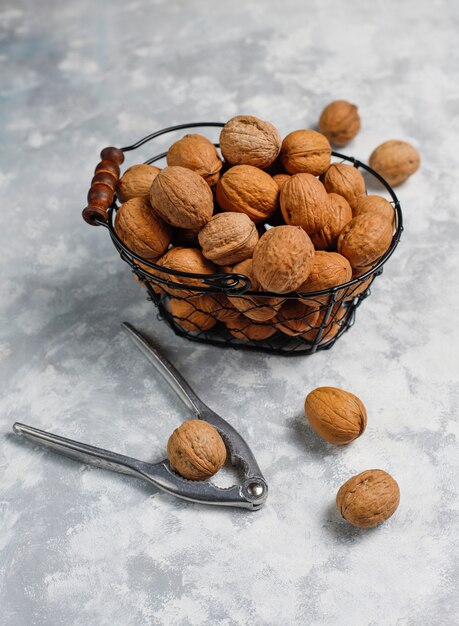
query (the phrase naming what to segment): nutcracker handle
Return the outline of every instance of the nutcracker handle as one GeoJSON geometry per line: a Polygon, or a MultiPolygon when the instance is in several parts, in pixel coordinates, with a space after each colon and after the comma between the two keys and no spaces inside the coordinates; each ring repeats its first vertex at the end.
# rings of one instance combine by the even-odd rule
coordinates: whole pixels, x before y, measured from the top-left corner
{"type": "Polygon", "coordinates": [[[113,147],[107,147],[102,150],[100,154],[101,161],[96,166],[87,197],[88,204],[84,209],[82,213],[83,218],[89,225],[98,225],[97,219],[106,222],[108,219],[108,210],[113,201],[117,183],[120,176],[120,165],[124,160],[124,154],[121,149],[113,147]]]}

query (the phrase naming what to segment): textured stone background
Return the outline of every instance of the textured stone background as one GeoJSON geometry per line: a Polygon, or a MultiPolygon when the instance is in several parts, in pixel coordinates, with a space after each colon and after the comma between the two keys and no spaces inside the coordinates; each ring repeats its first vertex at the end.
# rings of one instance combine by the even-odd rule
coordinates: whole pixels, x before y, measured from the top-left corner
{"type": "MultiPolygon", "coordinates": [[[[1,210],[0,465],[0,623],[8,625],[245,625],[444,626],[458,623],[457,578],[457,362],[459,158],[458,4],[444,0],[372,2],[302,1],[237,2],[120,0],[67,2],[1,1],[1,210]],[[244,111],[273,121],[282,133],[314,124],[323,105],[339,96],[359,103],[363,130],[347,151],[364,160],[383,139],[404,138],[419,146],[423,161],[421,172],[399,189],[407,227],[399,248],[358,315],[357,324],[331,351],[295,360],[196,346],[178,338],[156,319],[155,311],[116,254],[105,231],[85,225],[80,216],[92,171],[105,144],[123,145],[159,128],[184,121],[223,120],[244,111]],[[271,488],[268,504],[260,513],[199,507],[168,497],[131,478],[83,466],[8,435],[15,419],[146,459],[162,459],[167,436],[187,414],[119,330],[124,319],[149,331],[208,403],[227,417],[253,445],[271,488]],[[339,485],[353,473],[377,466],[392,472],[401,486],[401,507],[389,522],[373,531],[359,532],[338,519],[333,500],[339,485]],[[305,425],[302,408],[306,392],[322,384],[338,385],[359,394],[367,405],[370,420],[365,436],[343,450],[319,441],[305,425]]],[[[143,160],[152,154],[153,146],[135,155],[143,160]]]]}

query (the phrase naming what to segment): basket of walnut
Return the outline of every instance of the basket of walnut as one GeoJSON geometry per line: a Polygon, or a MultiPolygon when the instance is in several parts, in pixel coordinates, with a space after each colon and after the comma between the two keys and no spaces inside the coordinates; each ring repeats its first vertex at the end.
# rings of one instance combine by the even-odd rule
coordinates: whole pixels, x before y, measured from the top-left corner
{"type": "Polygon", "coordinates": [[[331,347],[354,322],[356,309],[369,294],[371,285],[398,244],[402,229],[402,215],[398,199],[389,184],[371,168],[357,160],[332,151],[326,136],[313,130],[297,130],[282,139],[272,124],[249,116],[237,116],[225,124],[213,123],[186,124],[161,130],[126,148],[104,148],[94,176],[83,216],[88,223],[106,227],[119,254],[148,293],[163,320],[179,335],[194,341],[289,355],[310,353],[331,347]],[[168,132],[182,134],[165,152],[127,168],[120,177],[120,168],[125,154],[168,132]],[[365,177],[379,179],[387,196],[367,195],[365,177]],[[200,134],[183,132],[197,127],[221,129],[218,144],[200,134]],[[162,169],[152,164],[166,162],[162,169]]]}

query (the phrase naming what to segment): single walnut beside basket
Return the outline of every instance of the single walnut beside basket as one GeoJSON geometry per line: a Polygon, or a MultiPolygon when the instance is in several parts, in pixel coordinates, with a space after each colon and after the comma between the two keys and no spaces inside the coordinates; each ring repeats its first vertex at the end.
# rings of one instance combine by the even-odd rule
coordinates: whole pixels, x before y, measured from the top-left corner
{"type": "Polygon", "coordinates": [[[210,220],[213,213],[213,199],[212,192],[209,186],[199,174],[187,168],[179,166],[169,166],[160,171],[152,183],[150,194],[150,199],[153,209],[169,224],[176,227],[193,230],[199,229],[210,220]]]}
{"type": "Polygon", "coordinates": [[[226,161],[233,165],[249,165],[261,168],[267,167],[274,162],[279,154],[281,146],[281,139],[279,133],[273,125],[252,116],[236,116],[227,122],[220,133],[220,149],[226,161]]]}
{"type": "Polygon", "coordinates": [[[171,240],[171,229],[159,216],[154,213],[148,199],[137,197],[129,200],[122,204],[117,212],[115,222],[115,231],[124,244],[136,254],[148,260],[153,261],[157,260],[166,250],[171,240]]]}
{"type": "Polygon", "coordinates": [[[188,420],[175,430],[169,438],[167,446],[167,453],[170,464],[183,477],[192,480],[204,480],[214,475],[224,464],[226,460],[226,448],[222,438],[216,429],[207,422],[200,420],[188,420]]]}
{"type": "Polygon", "coordinates": [[[125,202],[131,198],[140,197],[144,197],[149,198],[150,190],[154,179],[161,170],[153,165],[143,164],[137,164],[128,168],[124,173],[118,182],[116,188],[116,192],[120,202],[125,202]]]}
{"type": "Polygon", "coordinates": [[[257,229],[254,223],[247,215],[242,213],[224,212],[213,216],[209,222],[202,229],[199,234],[199,241],[204,256],[219,265],[227,265],[237,263],[251,257],[254,249],[259,238],[257,229]]]}
{"type": "Polygon", "coordinates": [[[367,415],[364,405],[358,397],[351,393],[335,387],[319,387],[308,394],[305,401],[305,410],[306,416],[313,430],[324,439],[332,444],[339,445],[347,444],[359,437],[365,431],[367,420],[367,415]]]}
{"type": "Polygon", "coordinates": [[[282,143],[281,157],[282,163],[285,169],[289,174],[302,173],[308,173],[316,176],[321,174],[326,170],[330,163],[331,151],[331,147],[326,137],[320,133],[312,130],[297,130],[286,136],[282,143]]]}
{"type": "Polygon", "coordinates": [[[357,106],[343,100],[336,100],[325,107],[320,116],[319,123],[320,131],[327,137],[331,144],[339,147],[344,146],[355,137],[359,130],[361,124],[357,106]]]}
{"type": "Polygon", "coordinates": [[[280,205],[283,217],[288,225],[293,225],[300,226],[310,235],[326,227],[330,219],[330,205],[328,195],[322,183],[316,178],[310,174],[304,173],[300,173],[292,176],[283,184],[280,194],[280,205]]]}
{"type": "Polygon", "coordinates": [[[247,214],[256,224],[268,219],[276,211],[279,191],[278,186],[271,176],[260,169],[249,165],[239,165],[231,168],[225,172],[218,182],[216,188],[216,198],[219,205],[223,210],[247,214]]]}
{"type": "Polygon", "coordinates": [[[398,140],[389,140],[377,147],[370,156],[369,163],[370,167],[380,174],[392,186],[398,186],[407,180],[420,167],[420,156],[416,149],[407,142],[398,140]]]}
{"type": "Polygon", "coordinates": [[[378,469],[371,469],[354,476],[341,486],[336,497],[337,508],[344,519],[358,528],[371,528],[391,517],[397,509],[400,501],[400,491],[397,482],[385,471],[378,469]]]}
{"type": "Polygon", "coordinates": [[[222,166],[222,162],[213,143],[204,136],[197,134],[188,134],[173,144],[169,149],[167,155],[167,164],[170,166],[179,166],[189,168],[204,178],[210,186],[215,185],[219,178],[222,166]]]}

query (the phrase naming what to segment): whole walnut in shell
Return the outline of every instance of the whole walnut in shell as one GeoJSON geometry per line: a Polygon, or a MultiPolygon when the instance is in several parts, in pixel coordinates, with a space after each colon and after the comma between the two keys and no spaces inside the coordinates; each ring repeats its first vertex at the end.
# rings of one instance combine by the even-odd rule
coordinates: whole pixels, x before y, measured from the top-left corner
{"type": "Polygon", "coordinates": [[[354,526],[361,528],[371,528],[391,517],[397,509],[400,501],[400,492],[398,484],[387,472],[377,469],[371,469],[354,476],[341,486],[336,497],[336,505],[343,518],[354,526]]]}
{"type": "Polygon", "coordinates": [[[219,265],[233,264],[251,257],[254,249],[259,238],[255,224],[247,215],[242,213],[225,212],[214,215],[211,219],[203,228],[200,232],[198,237],[202,250],[204,256],[219,265]]]}
{"type": "Polygon", "coordinates": [[[319,309],[319,315],[314,327],[310,330],[302,334],[302,338],[308,341],[317,342],[321,345],[332,340],[342,329],[347,318],[346,315],[347,309],[339,303],[334,306],[329,315],[327,306],[319,309]]]}
{"type": "MultiPolygon", "coordinates": [[[[346,299],[349,300],[354,298],[365,292],[372,283],[375,277],[374,274],[370,274],[369,277],[362,280],[355,285],[347,288],[346,299]]],[[[353,270],[352,279],[358,278],[362,276],[372,269],[372,266],[354,269],[353,270]]]]}
{"type": "Polygon", "coordinates": [[[115,231],[121,240],[136,254],[148,260],[155,261],[165,252],[171,240],[171,231],[169,227],[159,216],[154,213],[148,199],[137,197],[132,198],[121,205],[117,212],[115,220],[115,231]]]}
{"type": "Polygon", "coordinates": [[[393,187],[398,186],[409,178],[420,167],[420,157],[415,148],[405,141],[395,140],[389,140],[377,147],[370,156],[369,163],[370,167],[376,171],[393,187]]]}
{"type": "Polygon", "coordinates": [[[154,179],[161,170],[153,165],[145,164],[137,164],[128,168],[124,173],[118,182],[116,188],[116,192],[120,202],[125,202],[131,198],[140,197],[144,197],[149,198],[150,190],[154,179]]]}
{"type": "Polygon", "coordinates": [[[219,178],[222,162],[213,143],[204,136],[197,134],[188,134],[173,144],[169,149],[167,155],[167,164],[170,166],[179,166],[191,169],[204,178],[204,179],[210,186],[215,185],[219,178]]]}
{"type": "MultiPolygon", "coordinates": [[[[316,251],[312,268],[308,277],[304,283],[296,290],[301,294],[305,294],[332,288],[350,281],[352,277],[352,269],[348,259],[336,252],[316,251]]],[[[310,301],[311,305],[315,303],[328,303],[331,294],[326,294],[321,296],[313,296],[310,301]]],[[[340,299],[343,292],[341,290],[336,293],[336,299],[340,299]]]]}
{"type": "Polygon", "coordinates": [[[200,299],[200,305],[203,311],[207,312],[215,319],[224,323],[240,318],[240,313],[229,300],[226,295],[219,293],[212,294],[208,293],[205,298],[200,299]]]}
{"type": "Polygon", "coordinates": [[[223,210],[237,212],[246,214],[256,223],[266,220],[275,212],[279,193],[278,186],[271,176],[258,168],[248,165],[239,165],[231,168],[223,174],[216,186],[216,198],[219,205],[223,210]]]}
{"type": "Polygon", "coordinates": [[[365,181],[362,175],[356,167],[340,163],[333,163],[327,170],[321,178],[325,188],[329,194],[334,193],[340,195],[346,199],[353,209],[356,202],[366,191],[365,181]]]}
{"type": "Polygon", "coordinates": [[[339,445],[347,444],[359,437],[366,429],[367,417],[365,407],[359,398],[353,394],[335,387],[319,387],[308,394],[305,401],[305,410],[306,416],[313,430],[324,439],[332,444],[339,445]]]}
{"type": "MultiPolygon", "coordinates": [[[[216,274],[216,267],[212,262],[205,258],[200,250],[192,248],[178,247],[173,247],[156,263],[165,269],[196,274],[216,274]]],[[[198,278],[186,277],[177,276],[166,272],[159,272],[161,277],[173,283],[189,287],[196,286],[204,286],[202,280],[198,278]]],[[[164,284],[163,288],[167,293],[180,295],[184,292],[164,284]]]]}
{"type": "MultiPolygon", "coordinates": [[[[228,296],[230,302],[236,309],[252,320],[262,322],[270,320],[276,316],[277,311],[280,307],[283,299],[272,297],[242,294],[238,296],[228,296]]],[[[254,275],[252,259],[247,259],[235,265],[232,270],[233,273],[247,276],[251,282],[251,286],[250,291],[257,291],[261,289],[254,275]]]]}
{"type": "Polygon", "coordinates": [[[319,309],[314,309],[300,301],[295,299],[287,299],[277,314],[275,322],[276,328],[286,335],[293,336],[299,336],[315,328],[319,317],[319,309]]]}
{"type": "Polygon", "coordinates": [[[153,209],[168,223],[176,227],[194,230],[199,229],[210,220],[213,212],[213,198],[211,188],[200,175],[190,169],[179,166],[167,166],[155,178],[151,187],[150,198],[153,209]]]}
{"type": "Polygon", "coordinates": [[[210,314],[206,310],[209,306],[206,302],[207,295],[200,295],[202,296],[190,297],[187,299],[176,298],[172,297],[169,302],[169,309],[176,323],[187,331],[196,332],[205,331],[210,329],[216,324],[217,320],[210,314]]]}
{"type": "Polygon", "coordinates": [[[241,314],[238,318],[227,321],[225,324],[230,333],[236,338],[242,341],[262,341],[267,339],[276,333],[276,329],[274,325],[253,322],[241,314]]]}
{"type": "Polygon", "coordinates": [[[229,163],[235,165],[249,165],[261,168],[267,167],[274,162],[279,154],[281,146],[281,139],[279,133],[273,125],[252,116],[236,116],[227,122],[220,133],[220,148],[224,158],[229,163]]]}
{"type": "Polygon", "coordinates": [[[364,195],[357,199],[353,208],[353,216],[355,217],[364,213],[378,213],[387,218],[392,224],[394,221],[394,215],[395,217],[394,208],[390,202],[383,197],[376,195],[364,195]]]}
{"type": "Polygon", "coordinates": [[[280,194],[280,206],[286,224],[300,226],[310,235],[325,227],[329,223],[330,217],[330,204],[328,195],[322,183],[316,178],[310,174],[300,173],[292,176],[283,184],[280,194]]]}
{"type": "Polygon", "coordinates": [[[393,227],[390,221],[378,213],[364,213],[352,219],[343,229],[338,238],[337,248],[338,252],[347,258],[353,268],[363,268],[371,265],[381,257],[387,250],[391,244],[393,233],[393,227]]]}
{"type": "Polygon", "coordinates": [[[289,174],[279,173],[280,174],[276,174],[272,177],[278,186],[280,192],[284,184],[288,179],[289,181],[290,176],[289,174]]]}
{"type": "Polygon", "coordinates": [[[298,130],[291,133],[285,137],[282,143],[281,157],[283,166],[287,172],[291,174],[302,173],[308,173],[316,176],[321,174],[326,170],[330,163],[331,151],[331,147],[327,138],[322,134],[312,130],[298,130]]]}
{"type": "Polygon", "coordinates": [[[355,137],[359,130],[361,123],[359,114],[356,106],[344,100],[336,100],[325,107],[321,114],[319,121],[319,127],[321,132],[327,137],[331,144],[338,146],[344,146],[355,137]]]}
{"type": "Polygon", "coordinates": [[[314,254],[314,246],[306,233],[300,226],[278,226],[270,229],[261,237],[255,248],[253,255],[253,271],[255,279],[262,289],[280,294],[295,291],[307,278],[313,266],[314,254]]]}
{"type": "Polygon", "coordinates": [[[224,464],[226,460],[226,448],[222,438],[217,430],[207,422],[202,420],[188,420],[175,430],[169,438],[167,446],[167,456],[172,467],[185,478],[192,480],[204,480],[214,475],[224,464]]]}
{"type": "Polygon", "coordinates": [[[329,216],[327,224],[316,232],[310,235],[312,241],[317,250],[336,250],[338,236],[348,222],[352,219],[353,215],[352,209],[345,198],[335,193],[328,194],[329,204],[329,216]]]}

